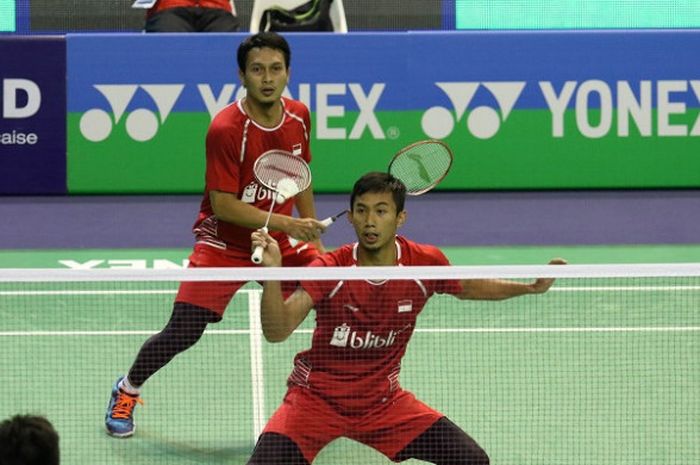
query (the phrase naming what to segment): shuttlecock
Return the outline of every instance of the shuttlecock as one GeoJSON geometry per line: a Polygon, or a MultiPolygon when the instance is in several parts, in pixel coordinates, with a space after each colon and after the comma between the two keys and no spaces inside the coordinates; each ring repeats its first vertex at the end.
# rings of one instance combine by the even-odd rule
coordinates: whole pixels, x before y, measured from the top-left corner
{"type": "Polygon", "coordinates": [[[295,196],[299,192],[299,188],[294,180],[287,178],[282,178],[277,184],[277,192],[276,203],[284,203],[288,199],[295,196]]]}

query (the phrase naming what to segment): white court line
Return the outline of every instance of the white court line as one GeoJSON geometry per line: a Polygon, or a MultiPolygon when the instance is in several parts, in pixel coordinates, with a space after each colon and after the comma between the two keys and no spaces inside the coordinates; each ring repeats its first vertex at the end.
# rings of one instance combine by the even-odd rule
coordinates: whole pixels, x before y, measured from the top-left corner
{"type": "MultiPolygon", "coordinates": [[[[700,331],[700,326],[646,326],[644,327],[558,327],[528,328],[524,327],[502,328],[419,328],[414,332],[421,333],[593,333],[597,332],[608,333],[675,332],[695,332],[700,331]]],[[[56,336],[124,336],[138,335],[149,336],[159,332],[155,330],[91,331],[82,331],[66,330],[64,331],[6,331],[0,332],[0,337],[33,337],[56,336]]],[[[205,330],[206,335],[251,335],[251,330],[243,329],[233,330],[205,330]]],[[[309,334],[314,331],[310,329],[295,330],[295,333],[309,334]]],[[[254,328],[254,332],[259,331],[254,328]]]]}
{"type": "MultiPolygon", "coordinates": [[[[160,330],[73,330],[41,331],[31,330],[33,331],[6,331],[0,332],[0,337],[44,336],[130,336],[134,335],[151,336],[160,330]]],[[[204,334],[223,335],[249,335],[251,330],[243,329],[233,329],[231,330],[206,330],[204,334]]]]}
{"type": "Polygon", "coordinates": [[[560,292],[588,292],[611,291],[630,291],[634,292],[639,291],[671,291],[680,290],[687,291],[685,290],[695,291],[700,290],[700,286],[694,286],[680,285],[678,286],[600,286],[578,287],[574,286],[560,287],[552,287],[549,291],[560,292]]]}
{"type": "Polygon", "coordinates": [[[562,327],[540,328],[524,328],[520,327],[508,328],[435,328],[417,329],[416,332],[433,333],[582,333],[605,332],[689,332],[700,331],[700,326],[677,326],[655,327],[562,327]]]}
{"type": "MultiPolygon", "coordinates": [[[[177,287],[172,289],[131,290],[42,290],[20,291],[0,291],[0,296],[25,296],[48,295],[74,295],[78,296],[89,295],[159,295],[176,294],[178,291],[177,287]]],[[[237,292],[245,294],[260,292],[260,289],[244,289],[237,292]]]]}
{"type": "Polygon", "coordinates": [[[265,413],[265,401],[264,374],[262,350],[262,329],[259,310],[261,302],[262,291],[250,292],[248,302],[250,333],[250,355],[253,414],[253,443],[257,442],[259,436],[262,432],[267,420],[265,413]]]}
{"type": "MultiPolygon", "coordinates": [[[[0,296],[40,296],[44,295],[48,296],[53,295],[79,296],[92,295],[167,295],[176,293],[178,289],[154,289],[152,290],[50,290],[0,291],[0,296]]],[[[573,286],[561,287],[552,287],[549,292],[638,292],[661,291],[700,291],[700,286],[688,285],[680,285],[676,286],[611,286],[577,287],[573,286]]],[[[238,292],[248,293],[260,292],[259,289],[247,289],[238,292]]]]}
{"type": "Polygon", "coordinates": [[[0,291],[0,296],[31,296],[54,295],[74,295],[78,296],[83,295],[156,295],[175,294],[177,289],[168,290],[163,289],[159,290],[48,290],[26,291],[0,291]]]}

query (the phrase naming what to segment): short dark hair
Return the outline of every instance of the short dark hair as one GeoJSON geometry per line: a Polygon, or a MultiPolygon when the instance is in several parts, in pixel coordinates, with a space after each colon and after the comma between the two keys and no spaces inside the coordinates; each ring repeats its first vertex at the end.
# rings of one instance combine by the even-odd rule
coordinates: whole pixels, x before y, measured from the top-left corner
{"type": "Polygon", "coordinates": [[[280,35],[274,32],[269,31],[258,33],[248,37],[239,45],[237,53],[237,60],[240,71],[245,71],[249,52],[254,48],[261,48],[265,47],[277,50],[283,53],[285,62],[285,68],[289,69],[291,58],[291,51],[288,42],[280,35]]]}
{"type": "Polygon", "coordinates": [[[350,209],[353,209],[355,198],[369,192],[376,193],[381,193],[386,192],[391,193],[397,210],[397,214],[404,210],[405,199],[406,195],[406,187],[402,181],[388,173],[382,172],[371,172],[364,175],[355,182],[350,199],[350,209]]]}
{"type": "Polygon", "coordinates": [[[59,436],[49,420],[41,416],[29,415],[17,415],[0,423],[0,465],[58,465],[60,461],[59,444],[59,436]]]}

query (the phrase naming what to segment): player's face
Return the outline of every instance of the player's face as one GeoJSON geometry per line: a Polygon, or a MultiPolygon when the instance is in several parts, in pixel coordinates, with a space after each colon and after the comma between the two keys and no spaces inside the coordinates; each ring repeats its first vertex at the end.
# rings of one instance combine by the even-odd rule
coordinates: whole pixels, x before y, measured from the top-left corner
{"type": "Polygon", "coordinates": [[[369,192],[356,197],[350,215],[350,220],[355,230],[360,245],[366,250],[375,251],[389,247],[394,247],[394,241],[397,229],[405,222],[406,211],[397,213],[392,194],[388,192],[369,192]]]}
{"type": "Polygon", "coordinates": [[[252,48],[248,54],[245,72],[239,72],[239,76],[247,91],[247,98],[263,104],[271,104],[277,102],[280,98],[288,82],[289,75],[288,70],[285,66],[284,55],[281,51],[266,47],[258,48],[252,48]]]}

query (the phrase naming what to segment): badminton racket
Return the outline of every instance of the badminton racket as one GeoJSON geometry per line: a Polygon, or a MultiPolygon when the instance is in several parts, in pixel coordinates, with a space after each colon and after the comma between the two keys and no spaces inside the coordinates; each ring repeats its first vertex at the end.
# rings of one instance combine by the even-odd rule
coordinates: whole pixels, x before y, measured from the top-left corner
{"type": "MultiPolygon", "coordinates": [[[[307,163],[302,158],[285,151],[273,150],[265,153],[256,160],[253,167],[253,172],[256,179],[263,186],[273,191],[272,201],[262,230],[268,233],[268,226],[275,204],[282,203],[308,188],[311,182],[311,173],[307,163]]],[[[251,257],[253,263],[258,264],[262,262],[263,247],[257,245],[251,257]]]]}
{"type": "Polygon", "coordinates": [[[328,217],[321,221],[321,222],[324,227],[327,227],[334,223],[337,219],[344,215],[348,213],[348,210],[344,210],[333,216],[328,217]]]}
{"type": "Polygon", "coordinates": [[[441,182],[448,173],[452,164],[453,158],[451,150],[445,143],[435,140],[423,140],[405,147],[395,154],[390,163],[388,169],[389,173],[403,182],[406,187],[407,195],[418,196],[431,190],[441,182]]]}

